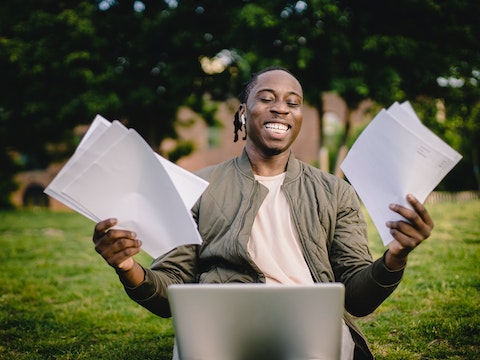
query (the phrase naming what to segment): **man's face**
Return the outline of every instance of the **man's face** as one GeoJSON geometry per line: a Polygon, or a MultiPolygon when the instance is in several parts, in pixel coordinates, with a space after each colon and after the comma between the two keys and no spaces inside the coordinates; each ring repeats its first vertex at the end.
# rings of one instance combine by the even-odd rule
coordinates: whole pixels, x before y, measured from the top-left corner
{"type": "Polygon", "coordinates": [[[247,141],[247,146],[251,147],[267,156],[271,156],[284,152],[289,149],[292,144],[295,140],[300,130],[303,117],[303,93],[301,85],[293,76],[286,72],[281,70],[274,70],[259,75],[256,85],[252,89],[247,100],[245,112],[247,131],[248,136],[247,141]]]}

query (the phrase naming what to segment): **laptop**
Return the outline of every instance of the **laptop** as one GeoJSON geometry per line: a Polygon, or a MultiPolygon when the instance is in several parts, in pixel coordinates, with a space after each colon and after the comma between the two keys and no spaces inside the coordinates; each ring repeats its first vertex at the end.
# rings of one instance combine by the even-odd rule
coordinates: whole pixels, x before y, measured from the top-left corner
{"type": "Polygon", "coordinates": [[[344,286],[340,283],[325,283],[310,285],[284,285],[236,284],[194,284],[172,285],[168,288],[168,292],[177,349],[180,360],[291,360],[322,359],[331,360],[340,359],[342,332],[342,319],[344,308],[344,286]]]}

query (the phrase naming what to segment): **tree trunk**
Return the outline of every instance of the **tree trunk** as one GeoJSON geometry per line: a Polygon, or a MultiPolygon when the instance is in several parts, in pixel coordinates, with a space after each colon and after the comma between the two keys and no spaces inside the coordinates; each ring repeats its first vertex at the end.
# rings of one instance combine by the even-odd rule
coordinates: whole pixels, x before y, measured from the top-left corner
{"type": "Polygon", "coordinates": [[[478,153],[478,148],[477,144],[473,143],[472,144],[472,157],[473,171],[475,178],[477,186],[477,190],[480,191],[480,169],[478,153]]]}
{"type": "Polygon", "coordinates": [[[324,171],[329,172],[328,149],[325,148],[323,144],[324,134],[323,117],[324,113],[323,106],[323,99],[321,94],[317,99],[317,100],[314,106],[317,111],[319,123],[319,143],[318,150],[319,148],[318,159],[318,167],[324,171]]]}
{"type": "Polygon", "coordinates": [[[340,167],[348,152],[347,140],[350,132],[351,124],[351,116],[352,112],[351,108],[347,106],[347,110],[345,120],[345,128],[337,155],[334,174],[342,179],[344,176],[343,172],[340,167]]]}

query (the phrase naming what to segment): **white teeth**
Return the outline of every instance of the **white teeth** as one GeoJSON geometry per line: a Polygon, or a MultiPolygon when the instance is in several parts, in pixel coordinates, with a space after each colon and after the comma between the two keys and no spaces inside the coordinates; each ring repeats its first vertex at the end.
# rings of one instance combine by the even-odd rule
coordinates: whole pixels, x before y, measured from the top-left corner
{"type": "Polygon", "coordinates": [[[288,130],[288,126],[284,125],[285,124],[275,123],[269,123],[264,126],[268,129],[277,132],[284,132],[288,130]]]}

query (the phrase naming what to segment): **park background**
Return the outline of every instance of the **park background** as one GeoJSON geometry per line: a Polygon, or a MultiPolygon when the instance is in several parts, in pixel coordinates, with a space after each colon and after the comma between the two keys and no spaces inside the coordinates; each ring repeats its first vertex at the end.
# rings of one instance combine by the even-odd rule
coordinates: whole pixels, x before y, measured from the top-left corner
{"type": "MultiPolygon", "coordinates": [[[[136,129],[155,151],[191,171],[239,153],[243,140],[233,143],[233,114],[239,102],[234,98],[251,73],[271,64],[287,67],[299,78],[305,90],[305,126],[294,150],[302,160],[343,177],[338,166],[357,136],[379,110],[395,102],[410,101],[423,123],[464,156],[460,162],[437,187],[430,202],[439,222],[437,236],[443,240],[424,247],[429,260],[422,267],[411,266],[412,279],[394,301],[405,302],[405,308],[388,302],[365,326],[380,358],[472,358],[478,352],[479,268],[479,172],[480,110],[479,68],[480,2],[449,0],[369,1],[293,1],[203,0],[100,1],[6,0],[0,3],[0,190],[2,263],[8,270],[0,288],[1,321],[0,354],[8,358],[95,358],[91,354],[102,349],[79,318],[93,319],[100,311],[115,316],[98,327],[108,334],[126,322],[142,333],[135,341],[142,343],[144,320],[159,342],[171,340],[169,325],[130,309],[136,305],[123,302],[117,283],[105,281],[104,275],[95,277],[82,261],[95,264],[105,274],[109,272],[83,240],[90,235],[92,225],[72,213],[48,212],[62,207],[43,195],[43,190],[71,155],[96,113],[136,129]],[[432,313],[426,315],[414,305],[428,298],[432,313]],[[392,322],[406,327],[393,335],[392,322]],[[432,274],[431,282],[419,281],[423,274],[432,274]],[[81,304],[82,312],[70,309],[72,302],[81,304]],[[91,300],[100,301],[106,309],[98,309],[91,300]],[[100,299],[96,282],[102,283],[100,299]],[[58,251],[67,258],[60,262],[58,251]]],[[[105,345],[103,358],[122,358],[118,345],[105,345]]],[[[118,330],[118,337],[110,344],[122,343],[126,332],[118,330]]],[[[147,354],[136,358],[154,358],[155,347],[153,343],[147,354]]],[[[123,359],[140,350],[132,344],[123,359]]],[[[372,227],[372,246],[376,245],[376,232],[372,227]]]]}

